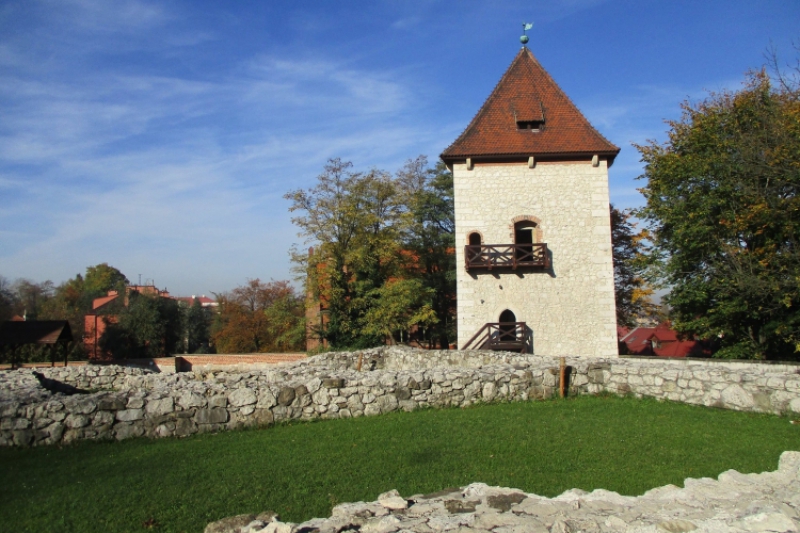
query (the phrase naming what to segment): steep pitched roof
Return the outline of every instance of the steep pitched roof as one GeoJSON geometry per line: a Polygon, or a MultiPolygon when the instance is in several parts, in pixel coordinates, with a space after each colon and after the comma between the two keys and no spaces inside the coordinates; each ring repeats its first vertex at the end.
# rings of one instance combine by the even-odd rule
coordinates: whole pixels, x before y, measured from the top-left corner
{"type": "Polygon", "coordinates": [[[445,162],[472,157],[508,157],[557,156],[568,157],[600,155],[608,158],[611,165],[619,149],[602,136],[590,123],[538,62],[528,48],[523,47],[477,114],[458,139],[440,155],[445,162]],[[518,128],[518,122],[539,123],[539,131],[518,128]]]}

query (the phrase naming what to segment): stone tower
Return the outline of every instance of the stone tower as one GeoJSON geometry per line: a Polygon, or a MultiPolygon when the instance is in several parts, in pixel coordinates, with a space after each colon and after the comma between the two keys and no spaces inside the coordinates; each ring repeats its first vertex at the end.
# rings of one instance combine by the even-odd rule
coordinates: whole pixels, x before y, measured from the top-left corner
{"type": "Polygon", "coordinates": [[[615,306],[607,170],[620,150],[602,136],[587,120],[534,57],[527,47],[523,47],[468,127],[441,155],[454,176],[457,266],[458,347],[524,351],[545,355],[606,356],[617,354],[615,306]]]}

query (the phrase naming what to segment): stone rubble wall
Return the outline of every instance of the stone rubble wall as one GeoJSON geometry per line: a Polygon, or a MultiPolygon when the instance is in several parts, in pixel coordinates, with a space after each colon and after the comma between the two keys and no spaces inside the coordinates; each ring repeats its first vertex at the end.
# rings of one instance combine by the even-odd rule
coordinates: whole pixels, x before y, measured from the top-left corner
{"type": "Polygon", "coordinates": [[[492,487],[477,482],[461,489],[448,489],[435,494],[401,497],[396,490],[381,494],[376,502],[345,503],[334,507],[330,518],[317,518],[299,524],[283,523],[271,512],[254,515],[239,515],[208,524],[205,533],[314,533],[348,531],[364,533],[385,533],[404,532],[427,533],[444,531],[486,533],[509,533],[626,532],[635,533],[730,532],[798,532],[800,527],[800,452],[783,452],[777,471],[758,474],[743,474],[731,469],[717,478],[686,479],[682,488],[671,485],[653,489],[638,497],[621,496],[617,493],[599,489],[590,493],[574,488],[554,498],[547,498],[515,489],[492,487]]]}
{"type": "MultiPolygon", "coordinates": [[[[206,371],[159,373],[143,369],[108,366],[62,367],[42,369],[45,376],[94,392],[70,396],[50,393],[41,387],[28,369],[0,372],[0,446],[64,444],[83,439],[122,439],[141,436],[154,437],[182,436],[297,419],[344,418],[431,407],[461,407],[482,403],[544,399],[559,393],[559,359],[518,354],[474,351],[427,351],[396,347],[383,347],[351,353],[331,353],[248,372],[206,371]]],[[[567,358],[569,395],[610,392],[636,395],[732,409],[778,413],[789,411],[800,412],[800,366],[725,362],[591,357],[567,358]]]]}

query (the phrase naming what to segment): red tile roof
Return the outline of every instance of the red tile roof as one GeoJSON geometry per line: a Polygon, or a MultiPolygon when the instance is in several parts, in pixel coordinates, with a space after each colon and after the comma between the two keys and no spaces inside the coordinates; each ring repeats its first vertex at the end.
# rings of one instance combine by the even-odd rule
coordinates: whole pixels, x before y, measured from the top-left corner
{"type": "Polygon", "coordinates": [[[659,324],[656,328],[639,327],[635,328],[622,338],[621,342],[625,344],[629,355],[653,355],[663,357],[706,357],[712,354],[703,342],[691,339],[681,340],[675,331],[671,329],[670,322],[659,324]]]}
{"type": "Polygon", "coordinates": [[[523,47],[477,114],[458,139],[440,155],[445,162],[472,158],[548,156],[553,157],[590,157],[596,154],[608,158],[609,166],[620,150],[596,130],[538,62],[528,48],[523,47]],[[517,122],[541,122],[540,132],[518,128],[517,122]]]}

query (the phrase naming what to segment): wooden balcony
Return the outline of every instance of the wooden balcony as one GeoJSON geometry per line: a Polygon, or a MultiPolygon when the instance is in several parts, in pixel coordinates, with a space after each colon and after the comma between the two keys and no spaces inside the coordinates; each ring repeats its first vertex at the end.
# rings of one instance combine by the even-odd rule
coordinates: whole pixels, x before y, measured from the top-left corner
{"type": "Polygon", "coordinates": [[[472,349],[502,351],[512,351],[522,353],[530,352],[530,336],[525,322],[499,322],[497,323],[487,323],[460,349],[465,350],[472,349]]]}
{"type": "Polygon", "coordinates": [[[538,243],[534,244],[505,244],[465,245],[465,266],[467,271],[476,270],[509,269],[514,270],[520,268],[533,268],[547,270],[550,266],[549,256],[546,243],[538,243]]]}

